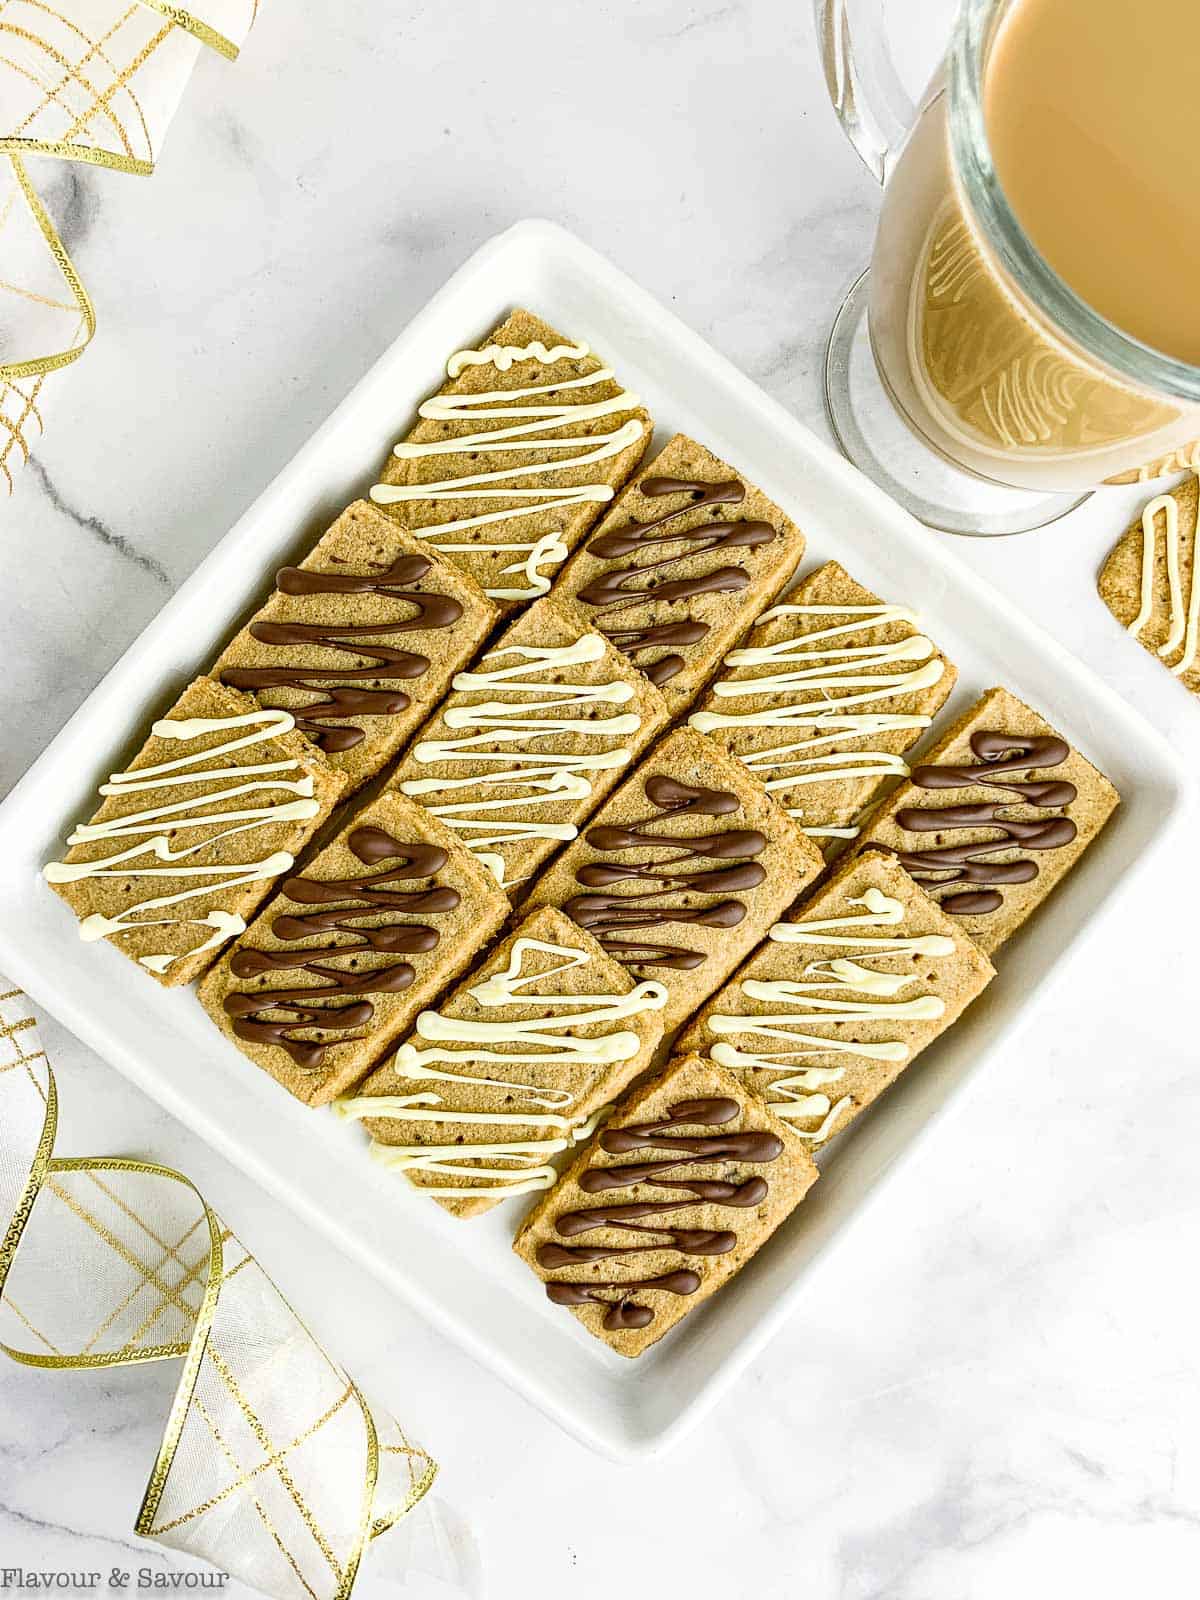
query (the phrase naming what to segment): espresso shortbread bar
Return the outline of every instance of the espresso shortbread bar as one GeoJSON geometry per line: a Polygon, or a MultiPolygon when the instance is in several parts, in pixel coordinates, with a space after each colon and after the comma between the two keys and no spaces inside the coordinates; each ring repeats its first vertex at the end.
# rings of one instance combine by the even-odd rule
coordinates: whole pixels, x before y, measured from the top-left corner
{"type": "Polygon", "coordinates": [[[466,573],[443,561],[368,503],[359,501],[342,513],[302,563],[280,570],[272,598],[227,646],[211,674],[230,686],[253,693],[260,704],[290,710],[299,729],[323,749],[331,765],[345,774],[351,789],[359,787],[391,761],[443,697],[454,673],[478,651],[498,613],[466,573]]]}
{"type": "Polygon", "coordinates": [[[528,311],[516,310],[488,335],[479,349],[460,350],[449,358],[444,387],[419,408],[420,421],[394,449],[370,497],[440,553],[463,568],[504,608],[522,605],[547,592],[553,575],[636,467],[649,443],[652,424],[637,395],[628,392],[585,342],[572,342],[528,311]]]}
{"type": "Polygon", "coordinates": [[[419,1012],[455,980],[506,919],[510,905],[489,872],[423,807],[387,792],[353,815],[300,873],[285,878],[277,896],[203,980],[199,998],[223,1032],[240,1050],[303,1102],[320,1106],[355,1084],[410,1027],[419,1012]]]}
{"type": "Polygon", "coordinates": [[[719,1289],[751,1258],[808,1192],[819,1174],[802,1141],[738,1080],[710,1061],[687,1055],[621,1103],[599,1133],[522,1222],[513,1249],[543,1280],[549,1300],[571,1310],[584,1327],[623,1356],[636,1357],[719,1289]]]}
{"type": "Polygon", "coordinates": [[[860,815],[890,780],[908,774],[903,755],[921,736],[951,692],[957,671],[922,630],[915,614],[905,606],[887,603],[854,581],[838,563],[830,561],[809,575],[782,603],[764,612],[742,647],[729,653],[701,708],[689,721],[740,759],[814,839],[854,838],[860,815]]]}
{"type": "Polygon", "coordinates": [[[952,1024],[995,976],[990,962],[891,857],[873,852],[850,858],[826,884],[780,922],[724,988],[710,1000],[677,1044],[710,1056],[763,1098],[814,1149],[843,1129],[895,1079],[929,1043],[952,1024]]]}
{"type": "Polygon", "coordinates": [[[1110,552],[1097,581],[1100,595],[1117,620],[1191,692],[1200,695],[1200,540],[1197,529],[1200,506],[1200,479],[1194,471],[1177,489],[1153,498],[1110,552]]]}
{"type": "Polygon", "coordinates": [[[556,905],[594,935],[609,954],[639,976],[657,977],[670,992],[663,1019],[666,1031],[673,1030],[713,993],[825,864],[820,853],[745,769],[701,735],[682,727],[667,736],[602,806],[582,833],[537,883],[528,903],[556,905]]]}
{"type": "Polygon", "coordinates": [[[505,888],[517,894],[564,841],[568,841],[666,723],[667,711],[659,692],[640,675],[629,660],[573,615],[545,599],[522,614],[470,670],[455,675],[450,693],[387,784],[429,807],[484,861],[505,888]]]}
{"type": "Polygon", "coordinates": [[[662,691],[674,715],[684,711],[716,670],[721,660],[793,574],[804,551],[805,537],[789,518],[760,491],[698,443],[680,433],[647,466],[639,470],[607,515],[569,562],[554,587],[555,598],[571,597],[591,624],[624,650],[662,691]]]}
{"type": "Polygon", "coordinates": [[[1081,856],[1119,804],[1119,796],[1109,781],[1037,714],[1003,688],[992,688],[945,733],[908,781],[886,799],[866,823],[858,845],[889,850],[985,952],[992,954],[1036,910],[1081,856]]]}
{"type": "Polygon", "coordinates": [[[637,982],[586,933],[554,909],[542,908],[525,919],[439,1006],[418,1016],[414,1035],[366,1081],[359,1096],[338,1103],[341,1115],[364,1122],[374,1141],[373,1154],[460,1217],[477,1215],[508,1197],[546,1187],[555,1177],[549,1158],[587,1135],[589,1118],[643,1071],[661,1038],[665,988],[654,982],[637,982]]]}
{"type": "Polygon", "coordinates": [[[46,865],[44,875],[80,919],[80,936],[88,941],[106,938],[166,986],[183,985],[206,970],[226,942],[238,933],[341,797],[346,781],[296,729],[290,712],[262,708],[251,697],[201,677],[187,688],[165,717],[153,723],[146,742],[129,766],[101,785],[102,804],[87,823],[74,827],[65,859],[46,865]]]}

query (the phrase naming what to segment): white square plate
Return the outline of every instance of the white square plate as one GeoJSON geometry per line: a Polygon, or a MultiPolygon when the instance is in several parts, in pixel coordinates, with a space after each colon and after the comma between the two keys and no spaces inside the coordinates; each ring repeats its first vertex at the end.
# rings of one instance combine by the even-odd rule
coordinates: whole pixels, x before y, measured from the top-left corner
{"type": "Polygon", "coordinates": [[[552,224],[525,221],[482,248],[426,307],[148,627],[0,807],[0,969],[159,1102],[402,1295],[468,1351],[581,1439],[616,1457],[659,1450],[693,1424],[755,1356],[805,1293],[805,1272],[960,1089],[1036,1011],[1039,993],[1111,911],[1124,881],[1163,846],[1187,796],[1184,773],[1162,738],[1096,677],[960,564],[951,552],[606,260],[552,224]],[[556,1307],[509,1248],[521,1201],[464,1224],[366,1160],[362,1131],[300,1107],[221,1038],[190,991],[161,990],[112,948],[82,944],[69,910],[39,878],[72,820],[89,815],[98,783],[136,749],[145,730],[262,597],[276,568],[297,556],[349,499],[363,493],[420,399],[438,386],[448,354],[476,341],[514,305],[527,305],[571,337],[588,339],[650,406],[661,436],[684,429],[739,467],[792,515],[809,536],[804,569],[835,555],[877,593],[914,605],[962,674],[949,716],[990,685],[1002,682],[1039,709],[1112,778],[1125,803],[1080,866],[1003,955],[1000,975],[983,998],[841,1141],[811,1197],[731,1286],[635,1364],[616,1357],[556,1307]]]}

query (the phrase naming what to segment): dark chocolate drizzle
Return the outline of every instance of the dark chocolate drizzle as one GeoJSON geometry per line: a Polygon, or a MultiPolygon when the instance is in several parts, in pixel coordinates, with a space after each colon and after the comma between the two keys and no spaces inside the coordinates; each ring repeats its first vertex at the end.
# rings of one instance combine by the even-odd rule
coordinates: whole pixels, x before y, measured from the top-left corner
{"type": "Polygon", "coordinates": [[[340,1005],[329,1003],[336,998],[402,992],[412,984],[416,969],[407,961],[376,967],[332,966],[329,961],[346,957],[353,963],[359,951],[398,955],[427,954],[439,944],[439,932],[428,925],[397,923],[362,927],[362,919],[378,920],[378,913],[443,915],[458,907],[461,897],[456,889],[435,883],[425,890],[398,890],[385,887],[405,880],[434,878],[448,860],[445,849],[427,844],[399,842],[380,827],[365,826],[354,829],[346,840],[353,854],[367,867],[394,861],[400,864],[349,878],[320,880],[297,876],[284,880],[281,896],[298,905],[328,908],[299,914],[288,911],[272,918],[271,931],[282,941],[302,940],[325,933],[351,934],[353,941],[287,951],[236,948],[228,963],[234,977],[249,979],[271,972],[299,970],[327,980],[322,986],[230,993],[223,1003],[239,1039],[284,1049],[303,1071],[319,1070],[330,1047],[363,1039],[361,1031],[374,1017],[375,1006],[366,998],[340,1005]],[[297,1037],[292,1031],[301,1029],[342,1036],[312,1040],[297,1037]],[[266,1013],[287,1013],[285,1020],[271,1019],[266,1013]]]}
{"type": "MultiPolygon", "coordinates": [[[[588,553],[603,561],[617,561],[655,547],[683,546],[649,561],[617,567],[597,576],[579,590],[577,600],[607,613],[644,602],[674,603],[710,593],[738,592],[749,586],[749,574],[740,566],[723,566],[696,576],[659,582],[655,577],[640,583],[642,576],[710,551],[757,547],[771,542],[778,534],[770,524],[759,521],[712,521],[672,532],[668,525],[686,513],[718,504],[740,504],[745,498],[745,486],[738,480],[714,483],[657,476],[644,479],[638,487],[647,498],[684,494],[692,496],[689,505],[646,523],[633,521],[625,528],[596,536],[586,546],[588,553]]],[[[641,669],[659,687],[681,672],[686,662],[677,649],[697,645],[711,631],[707,622],[686,619],[636,627],[613,626],[602,620],[597,624],[619,649],[636,659],[643,652],[661,647],[677,647],[641,669]]]]}
{"type": "Polygon", "coordinates": [[[548,1282],[546,1286],[548,1298],[558,1305],[576,1306],[594,1302],[608,1307],[602,1324],[608,1332],[644,1328],[653,1321],[653,1311],[648,1307],[626,1299],[611,1301],[597,1291],[603,1289],[620,1289],[624,1291],[639,1289],[654,1289],[682,1296],[692,1295],[700,1286],[700,1277],[691,1269],[681,1269],[661,1276],[628,1282],[596,1281],[589,1283],[548,1282]]]}
{"type": "MultiPolygon", "coordinates": [[[[1018,845],[1031,852],[1054,850],[1070,844],[1077,836],[1076,824],[1068,817],[1021,820],[1004,815],[1014,802],[1001,800],[956,806],[902,808],[896,814],[897,826],[907,832],[944,832],[985,827],[998,830],[998,838],[895,853],[899,862],[932,894],[958,883],[999,886],[1028,882],[1038,876],[1037,862],[1026,857],[997,863],[986,859],[1018,845]]],[[[981,786],[1005,790],[1030,807],[1047,810],[1069,806],[1077,797],[1076,785],[1064,780],[1022,781],[1008,775],[1060,766],[1069,756],[1069,746],[1058,737],[1013,735],[983,729],[973,733],[969,745],[982,764],[916,766],[911,775],[912,784],[927,791],[981,786]]],[[[989,915],[1005,903],[998,887],[953,892],[939,899],[942,910],[955,915],[989,915]]]]}
{"type": "Polygon", "coordinates": [[[260,668],[229,668],[221,673],[223,683],[249,691],[285,687],[312,691],[324,697],[295,713],[296,725],[326,752],[342,753],[361,743],[366,730],[345,718],[398,715],[410,706],[410,695],[395,687],[363,689],[345,685],[347,679],[370,679],[390,684],[422,677],[430,665],[428,657],[381,642],[396,634],[449,627],[462,616],[463,606],[452,597],[400,587],[418,582],[432,568],[432,561],[420,555],[401,556],[376,575],[339,574],[286,566],[276,576],[277,591],[294,596],[326,594],[376,594],[406,602],[417,608],[409,617],[369,624],[339,625],[335,619],[312,624],[253,622],[249,634],[260,643],[276,647],[323,647],[367,660],[368,665],[324,669],[297,665],[260,668]]]}
{"type": "Polygon", "coordinates": [[[733,829],[692,837],[646,831],[667,818],[697,815],[724,816],[740,809],[740,799],[731,792],[687,785],[662,774],[646,778],[644,792],[659,814],[638,821],[626,828],[602,825],[587,830],[585,839],[594,849],[616,856],[633,849],[673,847],[678,852],[664,860],[639,862],[592,862],[578,869],[575,880],[588,889],[602,889],[618,883],[645,882],[652,887],[626,894],[589,894],[573,896],[562,908],[577,924],[591,932],[609,954],[630,966],[657,966],[677,970],[694,970],[707,959],[702,952],[650,939],[621,939],[616,934],[642,928],[658,929],[673,924],[733,929],[745,918],[746,904],[737,898],[724,898],[705,906],[686,906],[671,898],[684,891],[712,897],[751,890],[765,881],[765,869],[754,858],[768,846],[765,836],[757,830],[733,829]],[[731,863],[715,867],[697,866],[701,860],[731,863]]]}
{"type": "MultiPolygon", "coordinates": [[[[577,1180],[586,1194],[645,1185],[686,1191],[690,1198],[638,1201],[565,1212],[556,1219],[555,1229],[562,1238],[572,1238],[602,1227],[659,1236],[656,1242],[605,1246],[542,1244],[537,1253],[539,1264],[549,1270],[671,1248],[683,1255],[711,1256],[726,1253],[736,1247],[737,1235],[730,1230],[688,1229],[642,1221],[703,1202],[744,1209],[759,1206],[768,1194],[767,1180],[757,1175],[738,1182],[720,1179],[674,1178],[664,1176],[680,1167],[723,1161],[770,1163],[784,1152],[777,1135],[757,1130],[711,1135],[684,1135],[674,1131],[683,1126],[719,1127],[735,1119],[743,1108],[727,1096],[677,1101],[663,1120],[606,1129],[598,1143],[611,1154],[649,1149],[668,1152],[666,1160],[588,1168],[577,1180]]],[[[592,1302],[608,1307],[602,1324],[607,1331],[644,1328],[653,1321],[653,1311],[629,1298],[638,1289],[653,1289],[689,1296],[701,1286],[696,1272],[684,1269],[649,1279],[567,1282],[553,1280],[546,1283],[548,1297],[555,1303],[572,1307],[592,1302]],[[621,1290],[620,1298],[612,1301],[597,1290],[621,1290]]]]}

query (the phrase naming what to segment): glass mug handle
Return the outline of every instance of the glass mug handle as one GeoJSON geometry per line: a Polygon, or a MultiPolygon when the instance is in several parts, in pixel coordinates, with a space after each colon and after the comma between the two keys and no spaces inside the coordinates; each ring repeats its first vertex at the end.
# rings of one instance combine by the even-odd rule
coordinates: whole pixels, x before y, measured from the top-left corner
{"type": "Polygon", "coordinates": [[[949,182],[927,150],[933,124],[918,127],[923,107],[932,104],[935,81],[918,106],[902,85],[885,26],[885,0],[812,0],[816,37],[830,100],[849,141],[875,180],[888,189],[875,250],[878,259],[882,242],[886,264],[882,275],[864,272],[850,288],[835,318],[825,356],[825,398],[829,421],[843,453],[897,501],[930,526],[967,534],[1005,534],[1043,525],[1078,503],[1075,495],[1011,489],[972,473],[949,448],[936,453],[924,432],[908,420],[923,415],[918,403],[901,412],[895,397],[907,369],[907,345],[897,344],[908,325],[907,300],[919,273],[913,242],[926,231],[919,223],[949,182]],[[868,336],[868,310],[878,315],[878,336],[868,336]],[[914,198],[914,180],[925,190],[914,198]],[[888,361],[888,333],[894,333],[888,361]],[[882,380],[885,364],[891,381],[882,380]]]}
{"type": "Polygon", "coordinates": [[[873,177],[882,185],[886,184],[915,121],[918,108],[900,81],[887,41],[883,17],[883,0],[813,0],[816,33],[828,94],[848,139],[873,177]]]}

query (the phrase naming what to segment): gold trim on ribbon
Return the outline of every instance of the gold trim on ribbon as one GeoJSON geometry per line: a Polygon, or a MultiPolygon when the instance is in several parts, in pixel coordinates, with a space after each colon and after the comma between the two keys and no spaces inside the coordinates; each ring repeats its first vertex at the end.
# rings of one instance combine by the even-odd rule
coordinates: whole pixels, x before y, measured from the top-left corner
{"type": "Polygon", "coordinates": [[[155,163],[98,147],[75,145],[59,141],[10,136],[0,138],[0,152],[12,155],[40,155],[118,171],[137,176],[150,176],[154,170],[155,163]]]}
{"type": "Polygon", "coordinates": [[[140,3],[157,11],[175,25],[227,59],[236,60],[239,54],[239,47],[215,29],[183,8],[170,4],[165,0],[140,0],[140,3]]]}
{"type": "MultiPolygon", "coordinates": [[[[5,1284],[16,1250],[48,1171],[57,1129],[57,1090],[53,1075],[49,1073],[45,1118],[24,1191],[0,1244],[0,1302],[3,1298],[5,1284]]],[[[14,1039],[16,1032],[33,1026],[33,1018],[25,1019],[24,1028],[19,1024],[5,1029],[5,1036],[14,1039]]],[[[23,1062],[29,1059],[20,1053],[18,1058],[23,1062]]]]}
{"type": "Polygon", "coordinates": [[[363,1553],[373,1535],[372,1510],[378,1482],[380,1463],[379,1440],[373,1417],[356,1385],[352,1385],[353,1393],[360,1409],[367,1436],[367,1458],[362,1509],[357,1538],[350,1560],[345,1563],[337,1594],[337,1600],[347,1600],[356,1578],[363,1553]]]}
{"type": "MultiPolygon", "coordinates": [[[[96,322],[93,304],[47,211],[36,191],[19,155],[9,150],[10,164],[26,202],[66,283],[70,289],[81,318],[84,335],[78,342],[59,351],[21,361],[0,364],[0,383],[59,370],[79,358],[95,334],[96,322]]],[[[0,141],[0,148],[5,148],[10,141],[0,141]]]]}

